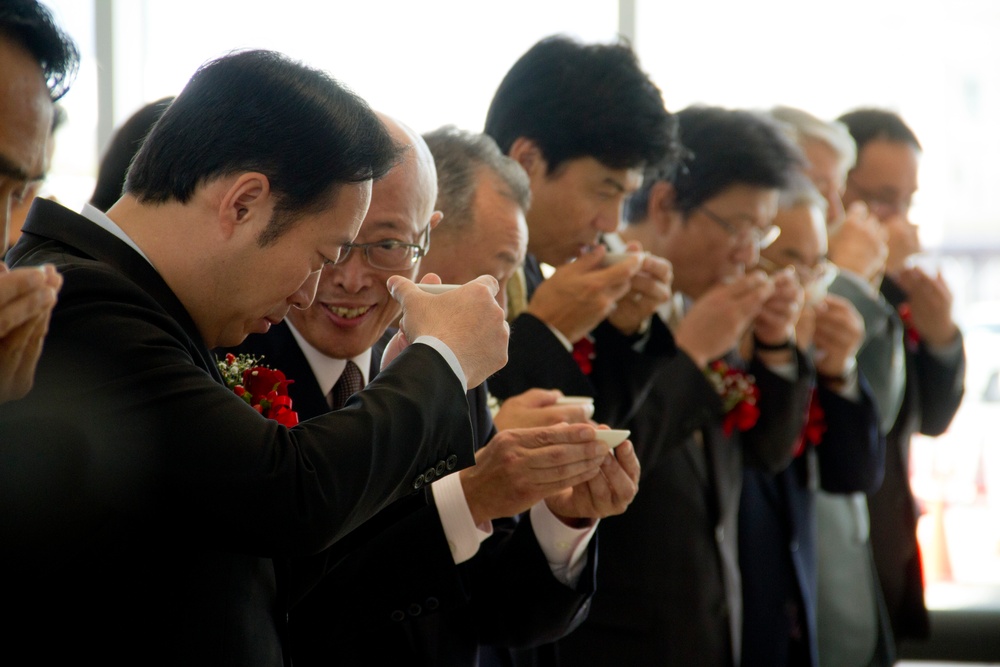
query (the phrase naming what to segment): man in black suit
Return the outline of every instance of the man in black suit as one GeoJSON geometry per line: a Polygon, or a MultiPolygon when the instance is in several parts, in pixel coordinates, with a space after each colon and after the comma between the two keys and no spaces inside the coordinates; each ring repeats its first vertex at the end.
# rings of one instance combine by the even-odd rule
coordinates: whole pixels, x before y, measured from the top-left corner
{"type": "Polygon", "coordinates": [[[600,237],[618,230],[624,198],[640,186],[644,167],[670,161],[676,149],[673,120],[665,108],[659,91],[642,71],[633,52],[625,45],[581,44],[560,36],[539,41],[516,62],[499,86],[488,112],[484,131],[528,173],[533,203],[526,215],[529,237],[524,269],[528,306],[512,320],[509,364],[490,380],[490,391],[502,400],[536,387],[560,389],[564,394],[594,396],[596,420],[620,427],[641,404],[658,359],[674,352],[668,332],[652,316],[655,308],[669,298],[670,267],[663,259],[640,253],[638,245],[623,261],[608,266],[600,237]],[[555,267],[549,278],[543,276],[542,265],[555,267]]]}
{"type": "Polygon", "coordinates": [[[696,665],[723,666],[738,664],[742,624],[740,575],[737,558],[737,516],[743,465],[761,466],[775,472],[787,466],[803,423],[812,379],[811,365],[795,351],[792,336],[803,294],[793,273],[782,271],[772,279],[759,272],[745,273],[756,264],[759,248],[775,238],[772,223],[779,193],[798,165],[797,153],[775,125],[747,112],[695,107],[677,113],[681,140],[694,156],[667,180],[653,175],[628,202],[628,225],[621,234],[672,263],[676,296],[669,312],[660,313],[674,332],[678,353],[654,381],[643,407],[629,423],[642,466],[641,492],[625,514],[601,522],[601,556],[597,589],[587,621],[557,645],[562,664],[696,665]],[[751,404],[748,390],[720,394],[711,362],[720,358],[732,369],[752,374],[760,396],[751,404]]]}
{"type": "Polygon", "coordinates": [[[895,640],[928,637],[931,628],[924,600],[922,567],[916,537],[917,516],[916,504],[909,483],[909,447],[912,434],[939,435],[947,429],[964,395],[965,360],[963,338],[951,315],[952,294],[940,273],[930,276],[918,267],[907,266],[907,258],[921,250],[916,228],[907,217],[916,186],[921,147],[914,133],[896,113],[877,109],[861,109],[844,114],[838,120],[848,128],[857,145],[857,160],[848,173],[843,198],[845,206],[861,200],[876,215],[887,235],[888,253],[879,289],[887,302],[898,312],[905,328],[905,387],[900,408],[887,435],[885,482],[869,499],[872,549],[895,640]]]}
{"type": "MultiPolygon", "coordinates": [[[[377,664],[476,665],[479,643],[524,645],[558,638],[577,622],[593,589],[594,550],[592,521],[579,528],[575,523],[623,510],[634,494],[637,463],[627,444],[620,450],[621,466],[593,439],[593,427],[567,426],[495,432],[485,398],[482,388],[468,394],[478,449],[476,466],[439,482],[428,470],[425,502],[392,505],[373,522],[386,524],[372,534],[370,525],[362,528],[366,542],[339,560],[332,572],[291,609],[291,644],[295,665],[377,664]],[[530,509],[521,521],[504,519],[530,509]],[[613,502],[592,500],[606,495],[617,499],[613,502]]],[[[524,256],[523,212],[528,188],[520,168],[497,150],[472,156],[455,148],[475,149],[492,140],[453,133],[433,157],[421,137],[391,119],[383,118],[397,142],[406,147],[403,160],[373,187],[372,204],[358,234],[358,243],[342,261],[324,271],[313,307],[289,315],[289,322],[263,336],[251,336],[239,349],[296,372],[290,391],[295,409],[306,418],[329,410],[324,396],[338,394],[337,386],[356,369],[363,369],[361,381],[378,373],[382,334],[399,313],[383,284],[388,275],[414,276],[427,246],[434,247],[442,217],[455,225],[501,231],[513,244],[476,244],[463,253],[446,253],[442,267],[450,281],[461,271],[474,276],[493,273],[493,265],[477,258],[495,248],[514,260],[495,276],[502,286],[524,256]],[[435,161],[444,187],[435,211],[435,161]],[[454,190],[462,191],[472,210],[460,210],[454,190]]]]}
{"type": "Polygon", "coordinates": [[[17,612],[6,639],[44,661],[97,659],[106,664],[282,665],[288,586],[281,559],[319,553],[389,504],[422,487],[428,470],[442,475],[473,464],[472,432],[465,393],[504,363],[507,334],[493,279],[485,277],[448,295],[428,296],[403,277],[390,277],[388,287],[403,307],[402,325],[382,375],[357,396],[349,408],[289,429],[261,416],[224,385],[210,348],[240,343],[249,333],[267,331],[291,310],[311,304],[322,267],[348,250],[368,206],[372,180],[387,173],[400,151],[368,106],[325,74],[268,51],[246,51],[204,64],[157,123],[130,167],[124,195],[105,215],[87,206],[82,217],[48,201],[37,202],[11,255],[15,267],[54,262],[65,279],[32,392],[0,410],[0,434],[22,454],[23,476],[35,486],[59,490],[23,507],[22,531],[2,541],[19,574],[6,600],[17,612]]]}
{"type": "MultiPolygon", "coordinates": [[[[67,92],[75,74],[79,56],[75,44],[55,24],[50,13],[35,0],[18,0],[4,3],[0,8],[0,127],[0,257],[6,254],[12,205],[20,203],[30,188],[45,178],[46,145],[53,122],[54,102],[67,92]]],[[[22,397],[30,388],[45,334],[62,280],[52,266],[11,271],[0,261],[0,403],[22,397]]]]}

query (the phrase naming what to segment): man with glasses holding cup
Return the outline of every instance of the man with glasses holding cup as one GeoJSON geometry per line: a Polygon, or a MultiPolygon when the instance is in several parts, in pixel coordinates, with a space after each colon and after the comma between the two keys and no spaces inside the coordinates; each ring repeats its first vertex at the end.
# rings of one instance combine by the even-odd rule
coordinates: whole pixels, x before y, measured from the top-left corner
{"type": "MultiPolygon", "coordinates": [[[[623,510],[635,493],[638,464],[630,453],[621,466],[595,438],[593,425],[577,423],[495,432],[481,387],[467,394],[478,456],[472,475],[442,477],[442,470],[428,469],[421,477],[421,491],[387,509],[341,543],[316,558],[291,562],[290,654],[296,666],[394,664],[415,660],[422,664],[477,665],[479,644],[524,645],[555,638],[568,631],[586,610],[597,560],[591,523],[607,512],[623,510]],[[618,504],[587,499],[590,479],[601,476],[608,481],[601,489],[618,504]],[[311,591],[299,588],[319,568],[330,572],[311,591]],[[586,529],[566,524],[585,519],[586,529]],[[530,510],[520,521],[508,518],[530,510]]],[[[344,245],[337,261],[324,268],[313,306],[288,315],[288,324],[275,324],[266,335],[253,336],[233,352],[263,355],[263,364],[281,369],[293,383],[288,389],[293,408],[304,419],[343,408],[345,402],[379,372],[379,362],[400,311],[385,285],[392,274],[414,279],[443,213],[435,208],[437,181],[434,159],[422,137],[390,118],[381,117],[395,140],[405,147],[402,160],[381,180],[373,184],[371,205],[354,242],[344,245]]],[[[514,178],[524,175],[513,162],[514,178]]],[[[472,275],[490,272],[483,266],[472,275]]],[[[490,179],[481,188],[495,187],[490,179]]]]}
{"type": "Polygon", "coordinates": [[[742,597],[737,555],[737,518],[743,465],[758,465],[776,472],[787,466],[803,424],[812,378],[810,363],[794,347],[794,328],[804,295],[793,271],[783,270],[773,278],[754,270],[761,247],[773,242],[778,232],[773,226],[779,192],[799,166],[800,154],[773,123],[752,113],[694,106],[678,113],[679,138],[691,155],[673,175],[648,173],[642,188],[627,202],[624,239],[672,262],[675,297],[659,315],[672,331],[678,351],[670,365],[657,376],[641,409],[629,423],[642,466],[641,491],[625,514],[604,519],[600,528],[601,556],[597,588],[588,620],[558,644],[561,665],[658,664],[726,666],[740,664],[742,597]],[[748,331],[754,343],[743,355],[738,346],[748,331]],[[757,413],[750,420],[739,417],[747,410],[757,413]]]}

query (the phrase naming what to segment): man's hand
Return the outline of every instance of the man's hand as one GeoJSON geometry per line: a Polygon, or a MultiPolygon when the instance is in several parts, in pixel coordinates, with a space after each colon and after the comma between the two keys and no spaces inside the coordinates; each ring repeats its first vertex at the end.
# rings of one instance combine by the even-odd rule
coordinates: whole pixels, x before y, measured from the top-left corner
{"type": "Polygon", "coordinates": [[[815,328],[813,342],[815,346],[814,361],[817,372],[828,377],[842,377],[850,367],[850,360],[856,356],[864,337],[864,322],[860,314],[848,300],[834,295],[827,295],[822,302],[814,306],[815,318],[815,328]]]}
{"type": "Polygon", "coordinates": [[[799,282],[793,269],[785,268],[772,276],[773,292],[763,304],[759,313],[754,320],[754,336],[764,344],[779,345],[794,339],[795,326],[804,303],[804,291],[799,282]]]}
{"type": "Polygon", "coordinates": [[[856,202],[849,207],[844,222],[835,230],[830,230],[829,239],[829,259],[840,268],[850,271],[877,288],[885,271],[888,254],[888,230],[883,227],[876,216],[870,213],[864,203],[856,202]]]}
{"type": "Polygon", "coordinates": [[[922,249],[918,234],[918,227],[902,215],[896,214],[884,221],[883,226],[887,233],[887,245],[888,251],[885,272],[891,275],[895,274],[905,268],[906,260],[913,255],[920,253],[922,249]]]}
{"type": "Polygon", "coordinates": [[[634,498],[638,490],[640,474],[640,465],[631,442],[627,440],[605,457],[600,467],[600,473],[586,481],[546,498],[546,503],[551,511],[566,524],[575,527],[583,527],[598,519],[623,513],[634,498]]]}
{"type": "MultiPolygon", "coordinates": [[[[504,312],[495,299],[498,289],[497,280],[490,276],[482,276],[447,293],[434,295],[423,292],[411,281],[395,274],[387,282],[390,292],[403,307],[399,336],[390,343],[383,358],[383,366],[392,360],[407,343],[423,335],[436,337],[448,346],[457,357],[467,378],[469,389],[477,386],[506,364],[509,329],[504,317],[504,312]]],[[[439,282],[437,275],[433,276],[428,282],[439,282]]]]}
{"type": "Polygon", "coordinates": [[[602,464],[609,455],[610,447],[595,438],[595,427],[588,425],[563,425],[551,427],[500,431],[486,446],[476,452],[476,465],[459,471],[462,487],[474,521],[478,525],[496,518],[515,516],[547,497],[569,487],[584,483],[600,474],[602,464]]]}
{"type": "Polygon", "coordinates": [[[755,271],[732,282],[713,287],[694,303],[681,321],[674,335],[677,346],[687,354],[700,367],[706,366],[709,361],[720,357],[735,347],[774,290],[774,285],[763,272],[755,271]]]}
{"type": "Polygon", "coordinates": [[[53,266],[36,267],[8,270],[5,264],[0,263],[0,403],[21,398],[30,390],[53,308],[63,280],[53,266]]]}
{"type": "Polygon", "coordinates": [[[616,264],[606,267],[600,265],[607,252],[603,246],[599,246],[591,252],[583,254],[574,261],[559,267],[552,276],[541,283],[533,294],[526,311],[563,334],[571,343],[575,343],[591,331],[615,309],[618,301],[632,289],[632,280],[643,264],[641,255],[631,256],[616,264]]]}
{"type": "Polygon", "coordinates": [[[568,405],[557,405],[556,401],[564,395],[560,391],[534,388],[505,400],[494,418],[495,427],[501,431],[513,428],[526,428],[552,426],[562,423],[587,423],[593,415],[594,409],[593,403],[568,405]]]}
{"type": "Polygon", "coordinates": [[[958,329],[952,318],[951,312],[953,296],[939,271],[935,277],[929,276],[919,268],[908,268],[893,276],[900,286],[907,294],[914,326],[920,335],[928,344],[940,347],[945,346],[953,342],[958,333],[958,329]]]}
{"type": "MultiPolygon", "coordinates": [[[[629,291],[619,299],[616,306],[607,319],[623,334],[630,335],[637,333],[656,311],[659,306],[671,298],[672,266],[668,260],[652,255],[644,254],[639,270],[632,278],[629,291]]],[[[641,252],[641,245],[636,242],[630,242],[627,250],[634,252],[641,252]]]]}

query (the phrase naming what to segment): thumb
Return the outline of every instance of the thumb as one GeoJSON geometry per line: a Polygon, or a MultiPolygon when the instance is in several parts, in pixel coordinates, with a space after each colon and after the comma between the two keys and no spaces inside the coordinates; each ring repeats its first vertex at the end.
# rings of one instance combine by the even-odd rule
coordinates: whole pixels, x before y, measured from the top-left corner
{"type": "Polygon", "coordinates": [[[405,303],[407,299],[412,298],[412,294],[420,291],[411,280],[399,275],[393,275],[388,279],[386,284],[391,296],[405,307],[405,303]]]}

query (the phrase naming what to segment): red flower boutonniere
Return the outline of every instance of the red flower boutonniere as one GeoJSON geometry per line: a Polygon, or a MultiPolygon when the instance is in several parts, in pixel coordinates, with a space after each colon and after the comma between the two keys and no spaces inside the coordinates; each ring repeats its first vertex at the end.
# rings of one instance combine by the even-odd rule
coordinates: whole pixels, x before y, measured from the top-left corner
{"type": "Polygon", "coordinates": [[[218,367],[227,386],[265,417],[275,420],[287,427],[295,426],[299,421],[297,413],[292,410],[292,402],[288,394],[288,386],[294,381],[286,379],[285,375],[280,371],[260,365],[261,359],[248,355],[234,355],[230,353],[222,360],[218,361],[218,367]]]}
{"type": "Polygon", "coordinates": [[[731,435],[734,430],[747,431],[755,425],[760,415],[759,404],[759,390],[753,376],[743,371],[729,366],[722,360],[716,360],[704,371],[707,378],[722,399],[725,415],[723,423],[723,430],[726,435],[731,435]]]}
{"type": "Polygon", "coordinates": [[[585,336],[574,344],[572,354],[574,359],[584,374],[589,375],[592,371],[592,365],[595,354],[595,346],[593,341],[587,336],[585,336]]]}
{"type": "Polygon", "coordinates": [[[912,311],[909,303],[902,303],[898,309],[899,316],[904,326],[904,342],[907,350],[914,352],[919,347],[920,339],[920,335],[914,324],[913,319],[912,311]]]}
{"type": "Polygon", "coordinates": [[[824,411],[819,404],[817,391],[814,387],[812,391],[808,408],[806,423],[801,434],[796,444],[793,456],[797,457],[803,454],[807,443],[813,446],[819,445],[827,428],[824,411]]]}

